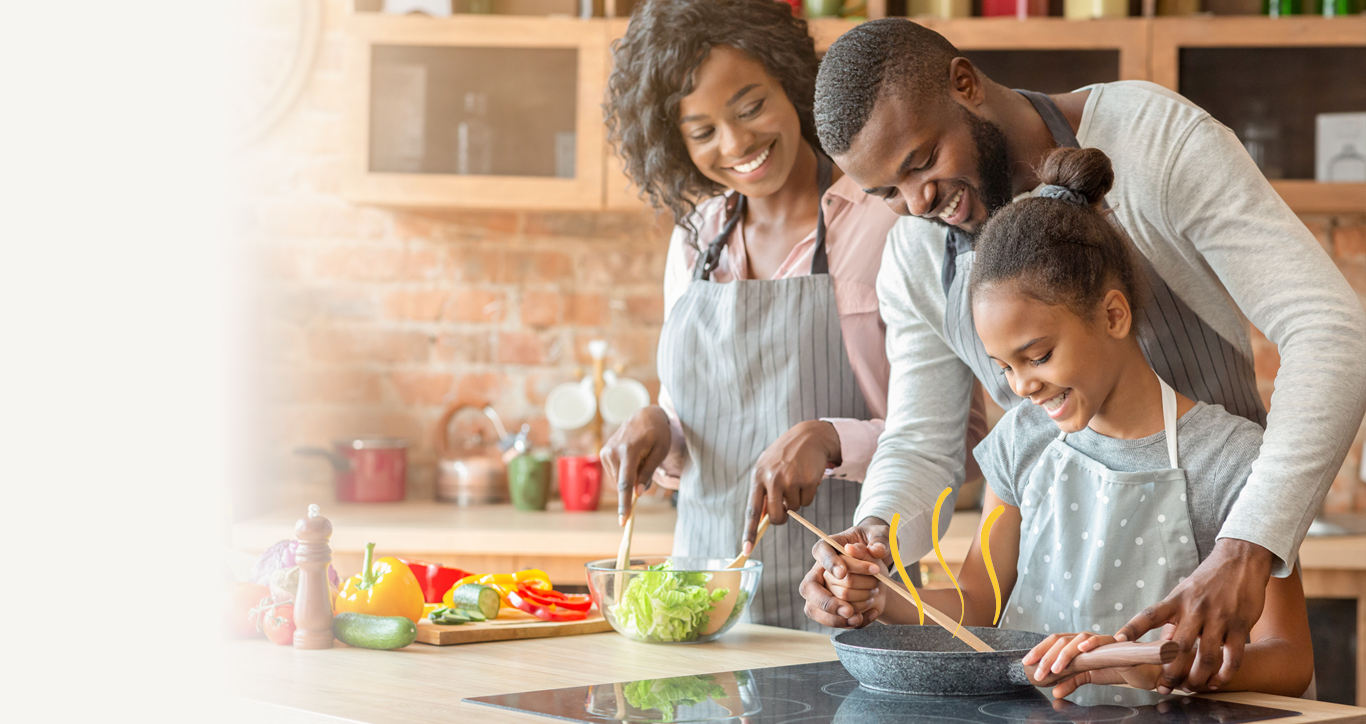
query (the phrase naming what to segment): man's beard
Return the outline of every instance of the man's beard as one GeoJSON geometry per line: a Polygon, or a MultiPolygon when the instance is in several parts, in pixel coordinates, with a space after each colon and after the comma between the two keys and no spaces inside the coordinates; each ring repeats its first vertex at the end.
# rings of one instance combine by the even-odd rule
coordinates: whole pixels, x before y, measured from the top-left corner
{"type": "MultiPolygon", "coordinates": [[[[977,157],[977,168],[980,186],[975,190],[982,199],[989,217],[1012,200],[1012,183],[1007,139],[1001,128],[996,124],[975,114],[959,104],[959,109],[969,127],[977,157]]],[[[935,216],[934,221],[943,225],[942,220],[935,216]]],[[[968,232],[960,230],[975,236],[977,232],[968,232]]]]}

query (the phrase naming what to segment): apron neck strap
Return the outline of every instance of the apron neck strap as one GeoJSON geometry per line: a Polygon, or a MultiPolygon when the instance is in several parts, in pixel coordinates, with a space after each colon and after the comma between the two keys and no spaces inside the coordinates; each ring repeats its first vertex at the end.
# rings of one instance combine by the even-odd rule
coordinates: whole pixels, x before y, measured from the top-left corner
{"type": "MultiPolygon", "coordinates": [[[[1177,436],[1177,404],[1174,390],[1159,376],[1159,382],[1161,386],[1162,406],[1164,429],[1171,468],[1180,468],[1179,462],[1177,436]]],[[[1067,432],[1060,432],[1056,440],[1065,441],[1067,436],[1067,432]]]]}
{"type": "Polygon", "coordinates": [[[1163,419],[1170,464],[1171,468],[1179,468],[1177,433],[1177,403],[1174,391],[1159,375],[1158,379],[1161,386],[1163,419]]]}
{"type": "MultiPolygon", "coordinates": [[[[725,207],[725,222],[721,230],[708,246],[705,252],[697,261],[694,268],[693,280],[709,280],[713,271],[719,266],[721,256],[736,227],[743,219],[747,205],[747,198],[738,192],[727,197],[725,207]]],[[[818,210],[815,247],[810,271],[811,275],[828,274],[829,270],[826,242],[826,225],[824,213],[824,196],[832,184],[833,162],[822,150],[813,147],[817,162],[818,210]]]]}

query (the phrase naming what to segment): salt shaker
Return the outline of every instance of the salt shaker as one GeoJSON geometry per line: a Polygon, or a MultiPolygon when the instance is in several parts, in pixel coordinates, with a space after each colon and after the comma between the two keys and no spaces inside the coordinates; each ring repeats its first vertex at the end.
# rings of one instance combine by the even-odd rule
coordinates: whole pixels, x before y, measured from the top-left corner
{"type": "Polygon", "coordinates": [[[299,543],[296,552],[296,563],[299,569],[299,582],[294,605],[294,616],[296,627],[293,638],[293,647],[303,649],[324,649],[333,647],[333,615],[327,573],[331,558],[331,551],[328,543],[332,530],[331,522],[319,514],[319,505],[311,504],[308,508],[308,517],[296,522],[295,533],[299,543]]]}

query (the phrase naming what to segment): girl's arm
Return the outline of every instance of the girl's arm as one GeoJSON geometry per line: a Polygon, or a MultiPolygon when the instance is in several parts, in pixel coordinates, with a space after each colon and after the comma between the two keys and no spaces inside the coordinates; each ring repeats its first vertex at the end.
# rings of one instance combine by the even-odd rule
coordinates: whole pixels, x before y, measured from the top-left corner
{"type": "MultiPolygon", "coordinates": [[[[981,530],[990,512],[998,506],[1004,507],[1004,513],[995,521],[990,534],[990,554],[1000,587],[1003,607],[1014,587],[1019,546],[1021,515],[1017,507],[1004,504],[987,485],[984,495],[982,519],[958,577],[966,605],[966,614],[962,619],[964,625],[993,626],[996,607],[995,596],[981,548],[981,530]]],[[[889,623],[911,624],[919,622],[919,615],[914,604],[894,592],[879,590],[883,587],[874,577],[850,573],[844,581],[827,576],[826,585],[836,597],[852,602],[869,600],[868,590],[879,588],[869,609],[883,612],[871,618],[883,618],[889,623]],[[866,579],[849,581],[849,578],[866,579]]],[[[961,611],[958,592],[951,588],[926,589],[921,587],[918,591],[923,601],[957,621],[961,611]]]]}
{"type": "Polygon", "coordinates": [[[1261,617],[1253,627],[1249,644],[1244,650],[1241,663],[1228,657],[1225,648],[1224,673],[1237,671],[1223,691],[1251,691],[1295,697],[1301,696],[1308,687],[1313,675],[1313,657],[1310,631],[1307,619],[1307,608],[1299,569],[1297,565],[1289,577],[1271,578],[1266,591],[1266,603],[1261,617]]]}
{"type": "MultiPolygon", "coordinates": [[[[1225,656],[1224,673],[1233,672],[1230,682],[1219,689],[1225,691],[1252,691],[1294,697],[1300,697],[1308,687],[1313,674],[1312,646],[1299,570],[1295,568],[1287,578],[1271,578],[1266,591],[1266,603],[1261,617],[1251,631],[1250,642],[1244,649],[1241,664],[1225,656]]],[[[1062,670],[1078,652],[1088,651],[1117,640],[1113,637],[1084,634],[1060,634],[1049,637],[1024,658],[1025,666],[1031,666],[1038,661],[1035,678],[1044,681],[1046,672],[1062,670]]],[[[1149,665],[1085,672],[1056,683],[1053,692],[1054,697],[1066,696],[1087,683],[1100,684],[1126,683],[1139,688],[1157,688],[1160,693],[1170,693],[1170,689],[1160,685],[1161,666],[1149,665]]],[[[1169,624],[1164,630],[1162,639],[1174,638],[1175,628],[1169,624]]],[[[1214,691],[1203,686],[1191,686],[1194,691],[1214,691]]]]}

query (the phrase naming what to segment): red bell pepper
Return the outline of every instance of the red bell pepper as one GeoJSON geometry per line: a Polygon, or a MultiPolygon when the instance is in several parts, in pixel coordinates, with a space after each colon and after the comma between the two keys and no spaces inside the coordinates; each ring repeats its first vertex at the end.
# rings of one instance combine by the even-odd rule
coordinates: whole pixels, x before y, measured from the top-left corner
{"type": "Polygon", "coordinates": [[[559,622],[583,620],[587,618],[587,611],[563,609],[554,604],[548,605],[542,605],[523,598],[519,591],[512,591],[508,593],[508,601],[515,607],[545,621],[559,622]]]}
{"type": "Polygon", "coordinates": [[[568,594],[558,591],[538,588],[525,584],[519,584],[517,590],[522,599],[537,605],[548,607],[553,606],[557,608],[578,611],[588,611],[592,604],[591,596],[585,594],[568,594]]]}
{"type": "Polygon", "coordinates": [[[445,593],[453,587],[455,583],[470,574],[462,570],[443,566],[438,564],[415,560],[399,559],[408,566],[418,580],[426,603],[441,603],[445,593]]]}

